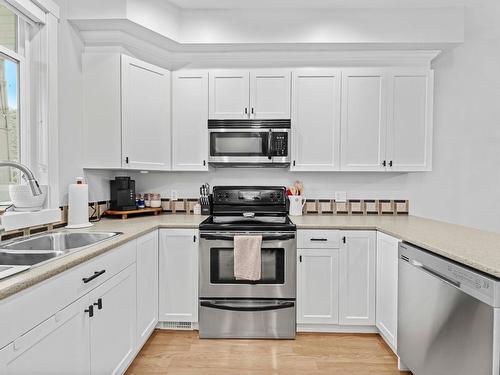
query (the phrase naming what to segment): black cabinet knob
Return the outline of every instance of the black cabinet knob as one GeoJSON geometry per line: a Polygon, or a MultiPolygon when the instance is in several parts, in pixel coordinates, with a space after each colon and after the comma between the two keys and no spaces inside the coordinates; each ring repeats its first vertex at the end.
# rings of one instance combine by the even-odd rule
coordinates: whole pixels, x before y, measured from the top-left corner
{"type": "Polygon", "coordinates": [[[102,298],[99,298],[96,303],[92,304],[96,306],[97,306],[98,310],[101,310],[103,306],[102,303],[102,298]]]}
{"type": "Polygon", "coordinates": [[[93,305],[89,305],[88,309],[87,309],[83,311],[89,314],[89,317],[93,317],[94,315],[94,309],[93,305]]]}

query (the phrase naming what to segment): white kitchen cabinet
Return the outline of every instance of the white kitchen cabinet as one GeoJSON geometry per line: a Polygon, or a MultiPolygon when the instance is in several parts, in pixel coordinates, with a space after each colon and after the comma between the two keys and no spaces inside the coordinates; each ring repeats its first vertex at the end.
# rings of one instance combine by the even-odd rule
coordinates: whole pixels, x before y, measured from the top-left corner
{"type": "Polygon", "coordinates": [[[122,374],[134,358],[136,345],[136,264],[130,266],[89,293],[89,301],[94,307],[94,315],[90,320],[90,342],[91,374],[122,374]]]}
{"type": "Polygon", "coordinates": [[[288,70],[256,70],[250,72],[250,118],[255,119],[290,119],[291,81],[291,72],[288,70]]]}
{"type": "Polygon", "coordinates": [[[121,118],[121,55],[117,53],[83,53],[82,58],[83,88],[83,125],[82,129],[83,141],[83,166],[87,168],[111,168],[118,169],[122,168],[121,118]]]}
{"type": "Polygon", "coordinates": [[[389,75],[387,149],[387,166],[390,171],[427,171],[432,169],[432,134],[433,112],[433,72],[428,70],[417,71],[413,69],[393,71],[389,75]]]}
{"type": "Polygon", "coordinates": [[[34,328],[18,338],[12,343],[0,350],[0,373],[6,375],[19,375],[39,373],[44,374],[66,374],[85,375],[90,374],[89,329],[89,316],[85,311],[89,304],[87,295],[68,306],[34,328]]]}
{"type": "Polygon", "coordinates": [[[395,352],[397,349],[397,309],[398,287],[398,247],[401,240],[377,231],[376,281],[376,325],[381,334],[395,352]]]}
{"type": "Polygon", "coordinates": [[[209,119],[290,119],[290,89],[291,71],[285,70],[269,69],[271,70],[254,70],[250,71],[240,70],[214,70],[209,72],[209,119]]]}
{"type": "Polygon", "coordinates": [[[218,70],[209,72],[209,119],[249,119],[249,72],[238,70],[218,70]]]}
{"type": "Polygon", "coordinates": [[[85,52],[82,59],[83,83],[83,144],[83,167],[88,168],[106,168],[119,169],[123,168],[151,170],[167,170],[171,169],[170,108],[170,72],[137,59],[117,53],[85,52]]]}
{"type": "Polygon", "coordinates": [[[298,249],[297,270],[297,324],[338,324],[339,258],[339,249],[309,249],[298,249]]]}
{"type": "Polygon", "coordinates": [[[170,107],[170,72],[166,70],[122,54],[122,150],[124,162],[124,167],[134,169],[161,170],[169,170],[171,166],[170,155],[170,118],[171,114],[170,107]]]}
{"type": "Polygon", "coordinates": [[[160,233],[159,278],[159,320],[167,322],[198,322],[198,249],[199,243],[197,230],[189,229],[162,229],[160,233]]]}
{"type": "Polygon", "coordinates": [[[387,73],[377,69],[342,70],[342,98],[341,143],[341,169],[347,171],[386,171],[386,165],[387,100],[387,73]]]}
{"type": "Polygon", "coordinates": [[[208,165],[207,161],[208,155],[208,130],[207,126],[209,109],[208,108],[209,100],[208,87],[208,71],[181,70],[172,73],[172,169],[178,171],[208,171],[208,165]]]}
{"type": "Polygon", "coordinates": [[[339,301],[339,323],[345,325],[375,325],[375,303],[376,261],[376,233],[373,231],[352,231],[341,231],[340,264],[339,301]]]}
{"type": "Polygon", "coordinates": [[[335,171],[340,169],[340,150],[341,70],[323,68],[321,69],[310,69],[294,70],[293,75],[292,108],[292,163],[291,170],[296,171],[335,171]]]}
{"type": "Polygon", "coordinates": [[[137,274],[137,344],[139,348],[145,343],[154,329],[158,321],[158,286],[159,281],[158,264],[159,250],[158,231],[155,231],[141,237],[137,241],[137,260],[136,264],[137,274]]]}

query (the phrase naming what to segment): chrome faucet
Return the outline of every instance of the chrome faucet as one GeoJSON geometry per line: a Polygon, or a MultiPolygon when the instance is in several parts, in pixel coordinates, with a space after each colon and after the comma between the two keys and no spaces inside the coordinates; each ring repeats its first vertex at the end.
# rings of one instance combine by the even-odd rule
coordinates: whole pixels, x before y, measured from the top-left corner
{"type": "Polygon", "coordinates": [[[37,196],[42,194],[42,192],[37,181],[34,176],[32,172],[29,168],[22,164],[17,162],[9,161],[0,161],[0,167],[4,166],[7,167],[12,167],[17,169],[21,171],[26,179],[33,195],[33,196],[37,196]]]}

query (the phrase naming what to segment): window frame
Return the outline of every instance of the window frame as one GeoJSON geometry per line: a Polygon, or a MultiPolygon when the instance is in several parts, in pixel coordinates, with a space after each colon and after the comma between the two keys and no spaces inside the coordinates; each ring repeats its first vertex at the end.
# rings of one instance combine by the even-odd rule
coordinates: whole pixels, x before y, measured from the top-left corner
{"type": "MultiPolygon", "coordinates": [[[[0,55],[2,55],[18,64],[18,114],[19,150],[20,148],[19,156],[20,162],[27,165],[31,165],[30,151],[32,133],[29,124],[29,77],[26,67],[27,63],[27,57],[22,55],[27,52],[26,44],[28,43],[27,37],[29,33],[27,29],[29,26],[18,11],[4,1],[0,0],[0,4],[13,12],[17,16],[16,37],[17,51],[14,51],[0,44],[0,55]]],[[[6,206],[12,203],[8,201],[0,201],[0,206],[6,206]]]]}
{"type": "Polygon", "coordinates": [[[20,160],[30,168],[39,182],[50,186],[46,204],[47,208],[57,208],[60,204],[59,170],[58,111],[58,38],[59,6],[51,0],[0,0],[0,4],[12,10],[17,16],[17,51],[12,51],[0,45],[0,51],[5,51],[7,56],[19,62],[19,100],[20,160]]]}

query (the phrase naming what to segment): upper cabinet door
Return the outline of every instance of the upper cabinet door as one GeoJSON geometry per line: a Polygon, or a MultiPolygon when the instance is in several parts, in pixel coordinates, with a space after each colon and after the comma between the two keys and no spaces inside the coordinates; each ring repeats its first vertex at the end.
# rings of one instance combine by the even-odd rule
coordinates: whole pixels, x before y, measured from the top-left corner
{"type": "Polygon", "coordinates": [[[386,146],[387,79],[386,74],[380,70],[370,69],[361,69],[357,70],[344,70],[342,81],[341,160],[341,169],[348,171],[385,171],[386,158],[385,154],[386,146]]]}
{"type": "Polygon", "coordinates": [[[209,73],[209,119],[248,119],[250,111],[249,104],[249,71],[227,70],[216,70],[209,73]]]}
{"type": "Polygon", "coordinates": [[[340,134],[341,72],[335,69],[305,69],[294,71],[293,76],[292,131],[292,170],[299,171],[332,171],[339,170],[340,162],[340,134]]]}
{"type": "Polygon", "coordinates": [[[176,71],[172,75],[172,169],[179,171],[208,171],[208,165],[207,160],[208,154],[208,108],[209,104],[208,91],[208,71],[176,71]],[[188,143],[189,147],[185,147],[188,143]]]}
{"type": "Polygon", "coordinates": [[[432,133],[433,111],[433,72],[428,70],[420,71],[399,71],[391,74],[389,80],[387,156],[389,170],[398,171],[429,171],[432,167],[432,133]]]}
{"type": "MultiPolygon", "coordinates": [[[[155,170],[170,170],[170,146],[171,142],[170,135],[170,72],[166,70],[127,56],[122,56],[122,148],[123,164],[124,168],[155,170]]],[[[108,140],[112,142],[119,142],[119,140],[108,140]]]]}
{"type": "Polygon", "coordinates": [[[261,71],[258,70],[250,72],[250,118],[255,119],[290,119],[290,108],[291,96],[290,92],[291,70],[269,70],[261,71]]]}

